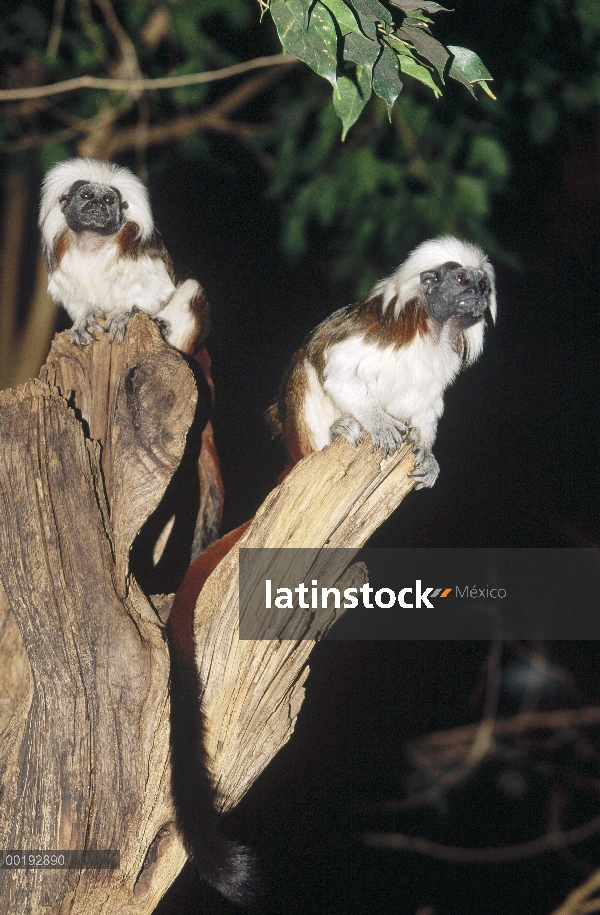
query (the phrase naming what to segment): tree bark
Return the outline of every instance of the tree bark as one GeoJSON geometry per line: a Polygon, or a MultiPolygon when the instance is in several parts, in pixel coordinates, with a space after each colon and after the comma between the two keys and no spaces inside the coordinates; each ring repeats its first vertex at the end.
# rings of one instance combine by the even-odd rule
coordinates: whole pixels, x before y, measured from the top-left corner
{"type": "MultiPolygon", "coordinates": [[[[10,609],[0,593],[0,661],[11,700],[0,707],[0,850],[118,850],[119,868],[52,869],[34,867],[0,871],[0,910],[41,915],[116,913],[150,915],[187,857],[175,824],[169,755],[169,656],[159,611],[142,592],[129,568],[130,548],[138,531],[160,502],[182,456],[199,395],[187,361],[163,342],[156,325],[140,314],[130,322],[124,344],[109,344],[104,334],[91,347],[75,348],[64,333],[56,338],[40,379],[0,395],[0,578],[10,609]]],[[[310,570],[326,569],[331,581],[363,581],[364,569],[348,566],[351,556],[412,487],[413,456],[407,445],[385,461],[365,443],[358,449],[339,439],[329,449],[303,460],[265,501],[243,538],[210,575],[196,604],[194,627],[206,725],[206,746],[222,810],[234,806],[291,734],[302,701],[313,640],[240,640],[237,592],[239,548],[243,546],[311,547],[310,570]],[[336,565],[323,547],[349,547],[352,551],[336,565]]],[[[321,632],[334,621],[326,617],[321,632]]]]}

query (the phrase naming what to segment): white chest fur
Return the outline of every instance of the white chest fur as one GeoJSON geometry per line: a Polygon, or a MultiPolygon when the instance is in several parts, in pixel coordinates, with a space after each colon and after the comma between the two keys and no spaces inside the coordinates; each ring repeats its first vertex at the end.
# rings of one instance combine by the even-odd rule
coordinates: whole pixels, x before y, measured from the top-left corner
{"type": "Polygon", "coordinates": [[[391,346],[382,347],[365,341],[363,335],[356,335],[333,346],[327,351],[322,387],[335,406],[337,415],[350,414],[360,422],[375,410],[380,410],[412,427],[418,435],[421,447],[430,448],[435,438],[437,422],[443,411],[443,392],[460,370],[461,360],[449,341],[444,339],[433,340],[430,336],[414,339],[410,346],[397,347],[391,346]]]}
{"type": "Polygon", "coordinates": [[[65,306],[71,318],[76,321],[92,310],[109,314],[116,312],[128,312],[135,308],[154,316],[173,293],[175,288],[164,263],[161,259],[143,255],[136,259],[122,256],[113,238],[104,240],[100,239],[95,243],[72,243],[64,253],[58,266],[49,277],[48,291],[52,298],[65,306]]]}

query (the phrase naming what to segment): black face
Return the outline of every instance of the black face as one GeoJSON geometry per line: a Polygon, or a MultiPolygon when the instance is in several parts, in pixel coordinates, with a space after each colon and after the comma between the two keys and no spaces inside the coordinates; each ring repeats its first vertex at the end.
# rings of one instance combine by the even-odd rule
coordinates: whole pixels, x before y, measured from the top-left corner
{"type": "Polygon", "coordinates": [[[123,211],[128,205],[122,201],[119,191],[112,187],[91,183],[80,180],[73,183],[67,194],[60,201],[60,205],[65,217],[67,224],[74,232],[91,231],[106,236],[116,233],[121,227],[123,223],[123,211]]]}
{"type": "Polygon", "coordinates": [[[462,330],[480,321],[489,303],[490,281],[483,270],[463,266],[454,262],[447,262],[434,270],[423,272],[420,276],[421,285],[424,291],[428,313],[442,325],[451,318],[456,319],[462,330]]]}

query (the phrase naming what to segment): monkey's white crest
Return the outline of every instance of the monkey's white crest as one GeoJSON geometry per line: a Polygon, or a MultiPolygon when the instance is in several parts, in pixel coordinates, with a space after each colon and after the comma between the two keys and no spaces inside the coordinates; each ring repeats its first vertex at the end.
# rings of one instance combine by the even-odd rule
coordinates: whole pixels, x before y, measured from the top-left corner
{"type": "Polygon", "coordinates": [[[140,230],[138,238],[142,241],[147,241],[155,230],[146,187],[136,176],[127,169],[110,162],[88,158],[76,158],[60,163],[48,172],[43,182],[39,220],[45,250],[51,249],[57,234],[63,230],[65,225],[61,209],[58,205],[60,198],[67,193],[74,182],[80,180],[97,184],[115,187],[121,195],[123,201],[127,203],[126,217],[128,221],[136,223],[140,230]]]}
{"type": "MultiPolygon", "coordinates": [[[[420,277],[423,272],[434,269],[445,262],[454,262],[466,267],[483,270],[487,276],[490,284],[488,305],[492,321],[496,320],[497,307],[494,270],[485,252],[476,244],[460,240],[452,236],[445,235],[424,242],[415,248],[392,275],[376,284],[370,294],[371,296],[382,295],[384,309],[395,297],[394,308],[394,317],[398,318],[406,303],[418,295],[420,287],[420,277]]],[[[465,343],[464,360],[466,364],[472,364],[482,353],[485,328],[485,323],[482,321],[462,332],[465,343]]]]}

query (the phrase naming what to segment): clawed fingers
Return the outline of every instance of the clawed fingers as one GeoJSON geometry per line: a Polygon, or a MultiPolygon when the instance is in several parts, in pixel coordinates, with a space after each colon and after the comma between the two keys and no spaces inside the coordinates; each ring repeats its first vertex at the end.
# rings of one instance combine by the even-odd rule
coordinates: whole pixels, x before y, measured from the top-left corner
{"type": "Polygon", "coordinates": [[[439,474],[439,466],[431,451],[420,450],[415,453],[415,468],[409,475],[412,479],[416,481],[415,489],[419,489],[433,486],[439,474]]]}
{"type": "Polygon", "coordinates": [[[330,442],[333,442],[336,437],[340,435],[347,439],[352,444],[357,445],[362,441],[363,435],[361,425],[351,416],[344,416],[334,422],[330,429],[330,442]]]}

